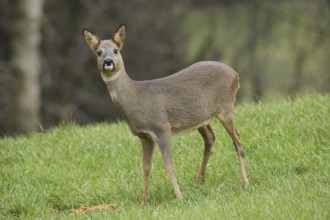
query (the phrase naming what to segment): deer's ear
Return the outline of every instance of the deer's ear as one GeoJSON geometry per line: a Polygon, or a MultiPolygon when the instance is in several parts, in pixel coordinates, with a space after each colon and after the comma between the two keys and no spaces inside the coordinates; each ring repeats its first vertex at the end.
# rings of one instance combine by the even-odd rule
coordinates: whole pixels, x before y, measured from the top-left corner
{"type": "Polygon", "coordinates": [[[85,28],[84,30],[83,28],[83,34],[85,41],[90,48],[94,51],[96,51],[96,50],[100,44],[101,41],[98,36],[94,35],[92,32],[85,28]]]}
{"type": "Polygon", "coordinates": [[[126,26],[123,24],[119,26],[113,36],[112,40],[116,43],[120,50],[122,48],[126,37],[126,26]]]}

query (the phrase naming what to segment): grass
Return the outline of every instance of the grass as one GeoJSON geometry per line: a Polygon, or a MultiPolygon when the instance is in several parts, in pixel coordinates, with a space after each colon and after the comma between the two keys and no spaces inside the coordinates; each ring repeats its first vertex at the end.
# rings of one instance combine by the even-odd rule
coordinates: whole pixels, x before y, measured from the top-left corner
{"type": "Polygon", "coordinates": [[[73,209],[86,205],[91,206],[112,203],[118,207],[114,210],[88,214],[87,218],[94,219],[330,219],[330,146],[330,95],[311,94],[295,98],[267,103],[239,105],[236,109],[236,123],[245,147],[247,169],[251,186],[245,189],[241,183],[238,161],[230,139],[221,125],[216,121],[211,122],[217,138],[213,153],[208,166],[205,184],[201,185],[194,182],[202,157],[203,143],[197,132],[192,132],[173,140],[173,153],[176,174],[185,199],[180,202],[175,201],[174,193],[165,173],[159,149],[155,152],[154,165],[151,180],[151,203],[145,207],[140,206],[143,182],[142,163],[142,153],[138,139],[131,135],[125,123],[111,124],[99,124],[82,127],[74,124],[65,124],[49,131],[27,137],[0,139],[0,219],[87,219],[82,215],[71,215],[73,209]]]}

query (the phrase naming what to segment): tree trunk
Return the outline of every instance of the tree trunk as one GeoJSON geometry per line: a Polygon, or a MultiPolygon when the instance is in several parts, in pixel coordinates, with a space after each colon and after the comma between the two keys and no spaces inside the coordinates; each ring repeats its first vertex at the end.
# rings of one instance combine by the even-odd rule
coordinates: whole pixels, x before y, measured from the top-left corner
{"type": "Polygon", "coordinates": [[[40,30],[43,4],[43,0],[18,0],[14,2],[14,16],[12,33],[11,46],[12,51],[11,58],[12,73],[11,74],[11,97],[12,101],[8,119],[11,134],[25,134],[39,130],[40,126],[39,118],[40,100],[40,82],[39,82],[41,66],[39,46],[41,41],[41,35],[40,30]]]}

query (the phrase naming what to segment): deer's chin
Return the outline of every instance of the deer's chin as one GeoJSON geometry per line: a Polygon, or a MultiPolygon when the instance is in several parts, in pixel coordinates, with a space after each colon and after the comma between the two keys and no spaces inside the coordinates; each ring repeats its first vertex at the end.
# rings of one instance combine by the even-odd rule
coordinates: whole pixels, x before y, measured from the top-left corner
{"type": "Polygon", "coordinates": [[[118,78],[119,74],[118,72],[108,71],[102,71],[101,74],[103,81],[106,83],[110,82],[118,78]]]}

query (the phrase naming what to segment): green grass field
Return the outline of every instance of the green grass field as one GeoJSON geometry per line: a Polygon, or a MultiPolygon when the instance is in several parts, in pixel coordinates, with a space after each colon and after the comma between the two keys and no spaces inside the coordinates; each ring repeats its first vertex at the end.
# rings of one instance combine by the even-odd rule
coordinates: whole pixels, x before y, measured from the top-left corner
{"type": "Polygon", "coordinates": [[[89,206],[105,204],[116,204],[116,210],[92,213],[86,217],[91,219],[330,219],[330,96],[315,94],[290,99],[257,104],[241,104],[236,107],[236,124],[239,131],[245,148],[247,169],[251,185],[247,188],[242,187],[237,157],[229,137],[218,121],[211,122],[217,138],[213,153],[208,165],[205,184],[201,185],[194,181],[201,161],[203,149],[202,139],[196,131],[173,139],[173,154],[176,173],[184,198],[180,203],[176,201],[173,190],[166,176],[161,156],[158,148],[155,154],[151,179],[151,197],[149,205],[145,207],[140,206],[143,185],[142,154],[139,140],[131,134],[126,124],[100,124],[81,127],[73,124],[66,124],[46,132],[19,138],[3,138],[0,142],[0,219],[86,219],[85,215],[72,215],[73,210],[82,206],[89,206]]]}

